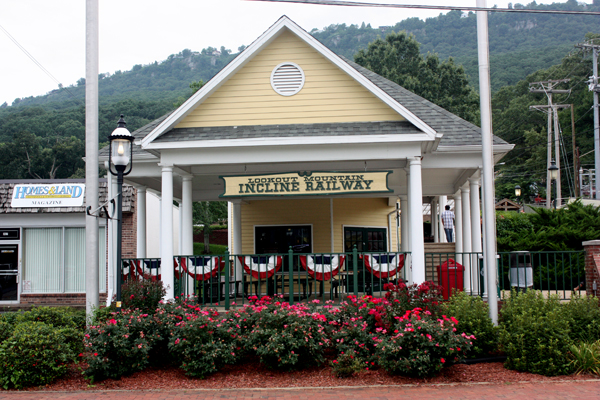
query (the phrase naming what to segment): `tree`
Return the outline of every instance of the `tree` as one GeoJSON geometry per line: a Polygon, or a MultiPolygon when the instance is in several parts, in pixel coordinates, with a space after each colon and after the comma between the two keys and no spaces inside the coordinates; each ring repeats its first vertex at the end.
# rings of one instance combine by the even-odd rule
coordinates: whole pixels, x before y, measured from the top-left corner
{"type": "Polygon", "coordinates": [[[366,50],[360,50],[354,57],[357,63],[415,93],[470,122],[479,124],[479,97],[473,88],[469,86],[467,76],[462,66],[455,64],[452,58],[442,62],[436,54],[428,54],[425,58],[420,52],[420,45],[413,36],[403,32],[397,33],[391,32],[384,40],[378,39],[371,43],[366,50]]]}
{"type": "Polygon", "coordinates": [[[227,219],[227,202],[221,201],[211,202],[207,201],[193,202],[193,222],[195,225],[199,224],[203,224],[204,242],[204,251],[207,255],[210,251],[209,246],[209,237],[213,224],[227,219]]]}

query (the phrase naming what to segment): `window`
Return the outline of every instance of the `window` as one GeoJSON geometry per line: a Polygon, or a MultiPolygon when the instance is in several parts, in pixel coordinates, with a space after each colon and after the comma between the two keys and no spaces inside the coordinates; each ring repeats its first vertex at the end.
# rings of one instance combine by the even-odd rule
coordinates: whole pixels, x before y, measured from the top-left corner
{"type": "MultiPolygon", "coordinates": [[[[312,253],[312,237],[310,224],[300,226],[277,226],[255,227],[255,250],[257,254],[270,254],[274,253],[287,255],[291,246],[294,253],[312,253]]],[[[284,257],[283,262],[282,271],[288,271],[288,258],[284,257]]],[[[299,266],[295,265],[293,270],[297,270],[299,266]]]]}
{"type": "MultiPolygon", "coordinates": [[[[85,293],[85,228],[57,227],[59,228],[30,228],[24,229],[24,253],[23,280],[31,282],[31,290],[26,293],[85,293]]],[[[106,248],[105,227],[99,227],[99,238],[100,292],[106,292],[106,248]]]]}

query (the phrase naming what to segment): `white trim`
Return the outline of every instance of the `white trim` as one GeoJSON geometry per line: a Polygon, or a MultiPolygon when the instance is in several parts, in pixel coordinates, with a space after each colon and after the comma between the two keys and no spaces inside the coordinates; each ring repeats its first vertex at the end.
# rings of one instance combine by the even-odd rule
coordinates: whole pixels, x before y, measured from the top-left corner
{"type": "MultiPolygon", "coordinates": [[[[476,152],[481,153],[482,145],[461,145],[449,146],[438,146],[436,152],[451,152],[455,153],[464,152],[476,152]]],[[[511,151],[515,146],[514,144],[496,144],[492,146],[495,153],[499,153],[511,151]]]]}
{"type": "Polygon", "coordinates": [[[239,55],[206,84],[146,136],[142,140],[141,144],[143,149],[147,148],[149,144],[163,133],[171,129],[207,98],[265,47],[276,38],[287,28],[310,46],[372,93],[387,105],[426,134],[430,140],[434,140],[437,132],[385,92],[348,64],[292,21],[287,16],[283,16],[239,55]]]}
{"type": "Polygon", "coordinates": [[[403,134],[399,135],[364,135],[342,136],[289,137],[275,137],[244,139],[218,140],[199,140],[170,142],[152,143],[147,146],[148,149],[179,149],[202,148],[235,147],[301,145],[335,144],[338,145],[342,144],[383,143],[399,143],[429,140],[431,139],[424,134],[403,134]]]}

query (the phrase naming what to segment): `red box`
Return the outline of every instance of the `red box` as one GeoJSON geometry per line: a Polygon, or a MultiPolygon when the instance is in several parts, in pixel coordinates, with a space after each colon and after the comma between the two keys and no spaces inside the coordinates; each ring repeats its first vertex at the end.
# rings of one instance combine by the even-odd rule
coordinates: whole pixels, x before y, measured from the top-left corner
{"type": "Polygon", "coordinates": [[[446,301],[452,293],[452,289],[463,291],[464,287],[464,266],[451,259],[449,259],[442,264],[437,266],[438,283],[443,289],[443,296],[446,301]]]}

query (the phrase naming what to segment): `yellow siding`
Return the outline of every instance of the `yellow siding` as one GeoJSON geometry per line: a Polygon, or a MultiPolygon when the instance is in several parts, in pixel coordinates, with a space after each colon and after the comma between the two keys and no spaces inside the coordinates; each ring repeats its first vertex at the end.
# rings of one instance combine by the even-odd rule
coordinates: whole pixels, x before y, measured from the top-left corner
{"type": "MultiPolygon", "coordinates": [[[[386,238],[389,244],[388,212],[394,211],[395,207],[389,207],[387,198],[340,198],[333,201],[334,209],[334,242],[336,251],[343,251],[344,227],[371,227],[386,228],[387,231],[386,238]]],[[[391,251],[397,251],[396,217],[392,214],[391,225],[392,247],[391,251]]]]}
{"type": "Polygon", "coordinates": [[[400,121],[404,119],[354,80],[292,33],[286,30],[236,74],[178,124],[177,128],[191,127],[261,125],[311,123],[359,122],[378,121],[400,121]],[[298,94],[287,97],[275,93],[270,84],[270,76],[273,69],[282,62],[294,62],[302,68],[305,74],[305,83],[303,88],[298,94]]]}
{"type": "MultiPolygon", "coordinates": [[[[269,225],[312,225],[313,252],[331,252],[331,244],[330,203],[329,198],[321,199],[264,200],[242,204],[242,252],[246,254],[254,253],[254,227],[269,225]]],[[[388,228],[387,214],[395,208],[387,206],[387,199],[375,198],[367,198],[345,199],[335,198],[333,202],[334,228],[334,252],[343,252],[343,226],[376,227],[388,228]]],[[[396,220],[392,216],[392,251],[397,251],[396,220]]]]}

